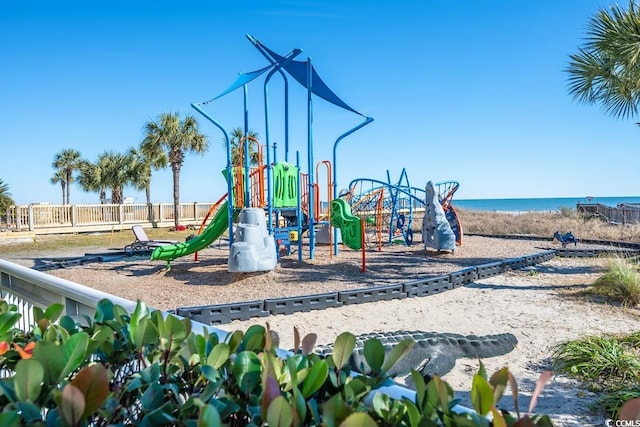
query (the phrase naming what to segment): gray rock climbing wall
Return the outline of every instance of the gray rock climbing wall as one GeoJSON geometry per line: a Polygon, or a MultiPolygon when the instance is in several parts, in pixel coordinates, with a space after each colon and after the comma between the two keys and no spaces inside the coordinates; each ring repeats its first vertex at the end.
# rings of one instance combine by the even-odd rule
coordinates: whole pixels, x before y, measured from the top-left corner
{"type": "Polygon", "coordinates": [[[426,198],[425,215],[423,220],[422,233],[425,249],[434,249],[439,251],[443,250],[454,251],[456,238],[447,219],[444,211],[438,200],[433,184],[430,180],[426,186],[426,198]]]}
{"type": "Polygon", "coordinates": [[[234,243],[231,245],[228,263],[228,272],[250,272],[269,271],[274,269],[277,263],[277,255],[276,248],[273,236],[268,234],[266,226],[264,210],[259,208],[245,208],[240,213],[239,218],[239,222],[235,229],[234,236],[234,243]]]}

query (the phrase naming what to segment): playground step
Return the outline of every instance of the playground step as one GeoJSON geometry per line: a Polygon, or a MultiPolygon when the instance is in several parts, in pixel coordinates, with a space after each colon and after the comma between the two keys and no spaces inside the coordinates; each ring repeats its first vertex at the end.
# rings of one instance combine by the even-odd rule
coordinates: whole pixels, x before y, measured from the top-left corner
{"type": "Polygon", "coordinates": [[[463,269],[456,272],[450,273],[450,280],[454,288],[465,285],[472,282],[477,279],[476,267],[470,267],[463,269]]]}
{"type": "Polygon", "coordinates": [[[430,295],[453,289],[453,285],[450,280],[450,275],[441,276],[427,279],[423,279],[405,283],[403,286],[403,290],[407,295],[409,297],[418,297],[430,295]]]}
{"type": "Polygon", "coordinates": [[[177,308],[177,315],[189,318],[192,320],[208,325],[213,325],[229,323],[234,320],[247,320],[253,317],[265,317],[271,314],[264,309],[264,301],[255,301],[207,306],[177,308]]]}
{"type": "Polygon", "coordinates": [[[388,285],[384,286],[381,286],[363,289],[359,289],[347,291],[339,291],[339,300],[344,304],[354,304],[377,301],[386,300],[405,298],[408,295],[404,292],[403,285],[388,285]]]}
{"type": "Polygon", "coordinates": [[[330,307],[338,307],[342,306],[342,302],[339,301],[337,292],[332,293],[317,294],[313,295],[271,299],[264,300],[264,305],[265,309],[272,314],[291,314],[295,312],[307,312],[311,310],[315,310],[324,309],[330,307]]]}

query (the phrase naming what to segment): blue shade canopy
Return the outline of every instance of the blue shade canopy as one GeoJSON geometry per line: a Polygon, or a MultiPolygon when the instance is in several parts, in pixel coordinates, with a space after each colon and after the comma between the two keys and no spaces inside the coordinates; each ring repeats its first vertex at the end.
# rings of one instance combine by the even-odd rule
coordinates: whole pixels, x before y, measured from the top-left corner
{"type": "Polygon", "coordinates": [[[271,64],[261,69],[254,71],[246,73],[240,73],[236,79],[227,89],[217,96],[207,101],[202,103],[205,104],[213,101],[247,84],[255,79],[274,66],[276,64],[271,64]]]}
{"type": "MultiPolygon", "coordinates": [[[[307,77],[308,69],[308,63],[294,60],[285,61],[285,58],[266,47],[257,39],[251,37],[250,41],[268,53],[276,63],[283,64],[282,66],[299,84],[308,89],[307,77]]],[[[365,116],[351,107],[342,100],[328,87],[317,73],[312,65],[312,76],[311,89],[312,93],[329,102],[335,105],[364,117],[365,116]]]]}

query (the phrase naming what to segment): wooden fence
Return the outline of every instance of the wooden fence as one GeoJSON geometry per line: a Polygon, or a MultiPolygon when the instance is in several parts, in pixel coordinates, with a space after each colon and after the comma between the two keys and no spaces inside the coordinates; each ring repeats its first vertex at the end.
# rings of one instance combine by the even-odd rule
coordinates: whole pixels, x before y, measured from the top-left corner
{"type": "Polygon", "coordinates": [[[586,204],[578,203],[576,208],[578,213],[590,215],[599,217],[611,223],[622,224],[635,224],[640,223],[640,204],[619,204],[615,207],[602,204],[586,204]]]}
{"type": "MultiPolygon", "coordinates": [[[[134,224],[140,224],[144,227],[170,227],[174,225],[174,206],[171,202],[164,204],[107,204],[85,205],[66,205],[34,204],[10,207],[7,211],[6,226],[9,231],[28,231],[40,234],[89,232],[128,229],[134,224]]],[[[183,225],[200,225],[207,214],[213,203],[199,203],[180,203],[179,208],[179,223],[183,225]]]]}

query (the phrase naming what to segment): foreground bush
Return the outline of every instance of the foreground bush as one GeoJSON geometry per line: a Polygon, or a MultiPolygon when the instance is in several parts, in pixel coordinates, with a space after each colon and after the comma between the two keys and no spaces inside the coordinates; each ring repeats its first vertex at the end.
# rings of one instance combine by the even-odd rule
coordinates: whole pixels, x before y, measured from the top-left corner
{"type": "MultiPolygon", "coordinates": [[[[387,355],[379,340],[373,339],[365,343],[364,354],[370,375],[365,377],[350,372],[349,359],[355,345],[355,336],[345,332],[336,339],[333,354],[324,360],[312,352],[316,337],[312,334],[301,339],[295,330],[295,352],[284,359],[278,356],[268,327],[252,326],[246,332],[236,331],[222,339],[216,335],[191,333],[191,321],[155,311],[151,312],[140,302],[132,314],[104,299],[92,318],[84,315],[81,323],[63,314],[62,305],[53,305],[45,310],[34,309],[35,323],[27,333],[13,328],[19,318],[16,307],[0,301],[0,367],[5,376],[0,382],[0,426],[157,426],[166,425],[189,426],[364,426],[511,426],[552,425],[548,417],[513,414],[497,409],[496,404],[508,386],[517,395],[516,381],[505,367],[488,379],[483,367],[473,379],[471,396],[475,412],[459,414],[454,411],[456,403],[450,386],[436,376],[428,383],[414,370],[412,378],[416,385],[416,399],[392,399],[376,390],[390,381],[388,372],[413,346],[413,340],[402,341],[387,355]]],[[[547,373],[534,394],[533,402],[548,377],[547,373]]]]}

